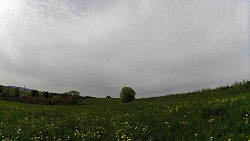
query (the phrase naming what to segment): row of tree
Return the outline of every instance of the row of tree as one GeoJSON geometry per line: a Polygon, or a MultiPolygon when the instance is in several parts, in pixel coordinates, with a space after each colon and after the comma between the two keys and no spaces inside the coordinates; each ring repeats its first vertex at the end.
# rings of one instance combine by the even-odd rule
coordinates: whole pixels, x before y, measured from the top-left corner
{"type": "Polygon", "coordinates": [[[15,98],[20,97],[20,91],[18,87],[14,88],[14,94],[13,92],[11,96],[10,94],[11,94],[10,88],[7,88],[2,85],[0,85],[0,94],[2,94],[4,96],[8,96],[17,97],[15,98]]]}
{"type": "Polygon", "coordinates": [[[26,94],[22,95],[21,94],[20,90],[18,87],[12,88],[1,85],[0,86],[0,94],[2,97],[9,98],[17,98],[16,100],[18,101],[31,103],[36,104],[43,104],[62,105],[74,105],[84,98],[85,97],[80,96],[80,94],[78,91],[72,90],[68,92],[62,93],[64,94],[54,93],[49,93],[48,91],[40,92],[39,91],[34,89],[30,91],[30,95],[29,92],[22,92],[26,94]]]}
{"type": "MultiPolygon", "coordinates": [[[[56,104],[70,105],[74,105],[76,104],[81,100],[85,98],[79,95],[81,94],[78,91],[72,90],[68,92],[62,93],[64,94],[52,93],[47,92],[49,91],[39,92],[39,91],[34,89],[30,91],[30,95],[28,95],[24,96],[20,94],[20,89],[17,87],[14,88],[14,93],[13,90],[11,95],[10,88],[0,85],[0,93],[3,96],[18,98],[33,98],[46,99],[46,103],[49,104],[58,105],[56,104]]],[[[135,98],[135,91],[130,87],[124,87],[121,89],[120,96],[120,97],[123,103],[128,103],[134,100],[135,98]]],[[[105,98],[111,98],[111,96],[109,95],[105,98]]]]}

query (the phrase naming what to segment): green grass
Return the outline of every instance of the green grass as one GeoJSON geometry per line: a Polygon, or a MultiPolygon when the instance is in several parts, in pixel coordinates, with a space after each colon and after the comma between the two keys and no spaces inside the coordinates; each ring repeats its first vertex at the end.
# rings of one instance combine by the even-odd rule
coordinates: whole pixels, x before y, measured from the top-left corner
{"type": "Polygon", "coordinates": [[[21,140],[25,141],[30,140],[92,140],[108,141],[115,140],[155,140],[159,141],[166,140],[171,140],[184,141],[189,140],[193,141],[198,140],[250,140],[250,91],[221,91],[217,91],[205,91],[182,95],[175,95],[162,97],[158,97],[146,99],[139,99],[127,104],[123,104],[120,99],[86,99],[82,101],[81,105],[69,106],[59,106],[37,105],[28,104],[5,101],[0,100],[0,140],[21,140]]]}

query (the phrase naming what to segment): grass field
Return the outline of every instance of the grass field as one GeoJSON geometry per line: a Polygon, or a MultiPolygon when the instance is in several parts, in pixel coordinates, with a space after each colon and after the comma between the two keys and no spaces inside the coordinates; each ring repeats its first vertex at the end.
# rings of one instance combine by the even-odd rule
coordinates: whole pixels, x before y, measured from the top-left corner
{"type": "Polygon", "coordinates": [[[138,99],[130,103],[126,104],[121,103],[120,99],[87,99],[82,101],[81,105],[67,106],[37,105],[27,104],[0,100],[0,140],[20,140],[24,141],[31,140],[85,140],[89,141],[94,140],[106,141],[117,140],[139,140],[143,141],[147,140],[151,141],[156,140],[160,141],[165,140],[189,140],[193,141],[198,140],[250,140],[250,91],[217,91],[205,90],[205,91],[187,94],[143,99],[138,99]]]}

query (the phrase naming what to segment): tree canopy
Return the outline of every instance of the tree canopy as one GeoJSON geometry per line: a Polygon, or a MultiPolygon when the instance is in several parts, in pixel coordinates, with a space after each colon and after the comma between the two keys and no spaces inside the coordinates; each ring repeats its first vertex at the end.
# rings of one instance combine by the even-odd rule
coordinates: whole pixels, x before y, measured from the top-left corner
{"type": "Polygon", "coordinates": [[[135,98],[135,94],[136,94],[134,90],[130,87],[124,87],[121,89],[120,96],[121,98],[123,103],[128,103],[134,100],[135,98]]]}

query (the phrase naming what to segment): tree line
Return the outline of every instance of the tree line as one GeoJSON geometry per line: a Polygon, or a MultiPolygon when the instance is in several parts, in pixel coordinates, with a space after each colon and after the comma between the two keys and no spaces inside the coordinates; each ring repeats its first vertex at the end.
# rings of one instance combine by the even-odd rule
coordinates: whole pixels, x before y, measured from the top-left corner
{"type": "Polygon", "coordinates": [[[76,105],[81,100],[85,98],[86,97],[82,97],[78,91],[72,90],[68,92],[62,93],[64,94],[55,93],[51,93],[47,91],[41,92],[35,89],[33,89],[30,91],[25,91],[27,92],[20,91],[19,87],[12,88],[1,85],[0,86],[0,95],[1,97],[5,97],[5,99],[8,99],[21,102],[28,103],[38,104],[53,105],[76,105]]]}
{"type": "MultiPolygon", "coordinates": [[[[53,105],[74,105],[78,104],[81,100],[89,98],[95,98],[93,97],[87,96],[85,97],[81,96],[79,92],[74,90],[69,91],[62,94],[56,93],[51,93],[47,91],[41,92],[35,89],[30,90],[26,91],[21,91],[19,87],[11,88],[6,86],[0,85],[0,97],[5,97],[6,99],[15,98],[17,99],[13,99],[11,100],[18,101],[28,103],[38,104],[53,105]]],[[[120,92],[120,95],[119,95],[123,103],[128,103],[134,100],[135,98],[135,91],[130,87],[123,87],[120,92]]],[[[111,96],[109,95],[105,98],[111,98],[111,96]]]]}

